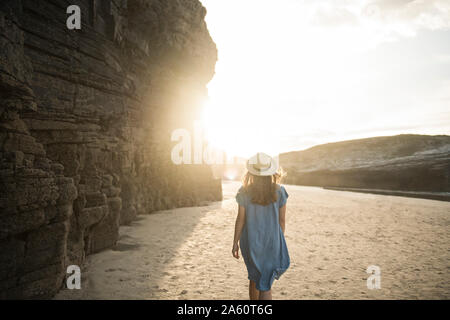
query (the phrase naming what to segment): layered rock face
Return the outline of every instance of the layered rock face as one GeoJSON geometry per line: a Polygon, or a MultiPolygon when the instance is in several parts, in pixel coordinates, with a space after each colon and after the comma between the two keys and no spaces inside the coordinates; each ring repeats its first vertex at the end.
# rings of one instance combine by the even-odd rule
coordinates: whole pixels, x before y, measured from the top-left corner
{"type": "Polygon", "coordinates": [[[397,136],[381,137],[346,141],[321,145],[302,151],[280,154],[280,163],[287,172],[286,183],[316,186],[397,190],[435,192],[450,192],[450,136],[400,135],[397,136]]]}
{"type": "Polygon", "coordinates": [[[67,1],[2,0],[0,6],[0,298],[44,298],[53,296],[62,286],[68,264],[82,265],[86,255],[114,245],[118,238],[119,226],[130,222],[139,214],[176,207],[198,205],[201,201],[221,199],[221,182],[214,179],[210,168],[205,165],[174,165],[170,159],[172,146],[171,133],[176,128],[192,129],[194,119],[200,119],[201,103],[206,94],[206,85],[214,73],[217,51],[204,22],[205,10],[197,0],[91,0],[67,1]],[[69,30],[66,26],[66,7],[74,4],[81,8],[82,30],[69,30]]]}

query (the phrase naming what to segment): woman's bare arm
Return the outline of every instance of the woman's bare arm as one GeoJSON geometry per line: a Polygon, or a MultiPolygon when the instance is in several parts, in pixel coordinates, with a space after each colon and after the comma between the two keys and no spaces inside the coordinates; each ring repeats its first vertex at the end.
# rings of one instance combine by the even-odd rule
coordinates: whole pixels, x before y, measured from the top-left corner
{"type": "Polygon", "coordinates": [[[234,257],[238,259],[239,257],[239,245],[238,245],[242,231],[243,228],[245,223],[245,207],[239,205],[238,210],[238,215],[236,219],[233,246],[232,253],[234,257]]]}
{"type": "Polygon", "coordinates": [[[281,228],[283,232],[284,235],[285,231],[285,223],[286,209],[286,205],[285,205],[279,209],[279,221],[281,228]]]}

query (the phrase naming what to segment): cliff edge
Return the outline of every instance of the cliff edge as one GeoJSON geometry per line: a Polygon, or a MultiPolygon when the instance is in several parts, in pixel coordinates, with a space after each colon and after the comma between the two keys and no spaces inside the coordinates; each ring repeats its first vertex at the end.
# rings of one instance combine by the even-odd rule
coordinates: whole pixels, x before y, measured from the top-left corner
{"type": "Polygon", "coordinates": [[[176,128],[191,129],[201,110],[201,102],[207,93],[206,86],[214,74],[217,51],[204,22],[206,11],[198,0],[81,0],[68,2],[63,0],[1,0],[0,8],[0,205],[0,298],[49,298],[62,287],[68,265],[82,265],[86,255],[113,246],[118,238],[119,225],[131,222],[137,215],[174,207],[198,205],[203,200],[221,200],[221,182],[214,179],[210,167],[203,165],[176,166],[170,161],[171,133],[176,128]],[[69,30],[66,25],[68,5],[78,5],[81,10],[82,30],[69,30]]]}

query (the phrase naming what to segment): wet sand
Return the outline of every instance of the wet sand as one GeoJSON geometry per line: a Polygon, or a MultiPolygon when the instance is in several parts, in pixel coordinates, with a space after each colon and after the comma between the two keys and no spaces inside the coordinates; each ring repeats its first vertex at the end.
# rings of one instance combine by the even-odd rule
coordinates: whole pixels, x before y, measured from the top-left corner
{"type": "MultiPolygon", "coordinates": [[[[291,259],[291,266],[273,287],[273,299],[450,299],[450,203],[441,201],[329,190],[318,188],[286,185],[289,194],[286,227],[286,239],[291,259]],[[368,290],[366,282],[368,275],[365,270],[370,264],[381,268],[381,289],[368,290]]],[[[240,185],[235,182],[224,182],[224,200],[203,207],[183,208],[159,212],[140,217],[129,226],[123,226],[120,230],[120,239],[116,247],[88,257],[82,276],[82,290],[62,290],[55,299],[248,299],[248,283],[246,270],[242,258],[237,260],[232,257],[231,250],[237,206],[233,196],[240,185]]]]}

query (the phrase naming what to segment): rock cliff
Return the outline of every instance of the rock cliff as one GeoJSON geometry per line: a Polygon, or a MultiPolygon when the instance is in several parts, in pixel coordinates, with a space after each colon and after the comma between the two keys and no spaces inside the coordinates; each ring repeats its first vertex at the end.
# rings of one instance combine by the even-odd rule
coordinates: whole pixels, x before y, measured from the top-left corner
{"type": "Polygon", "coordinates": [[[171,133],[175,128],[192,129],[193,121],[200,118],[201,102],[206,94],[206,85],[214,73],[217,51],[204,22],[206,11],[198,0],[42,0],[1,0],[0,6],[0,298],[49,298],[62,287],[68,264],[81,265],[87,255],[112,246],[117,241],[119,226],[131,222],[137,215],[168,208],[198,205],[201,201],[222,199],[220,182],[214,179],[207,165],[175,165],[170,161],[171,133]],[[69,30],[66,25],[67,7],[74,4],[81,8],[82,30],[69,30]]]}
{"type": "Polygon", "coordinates": [[[332,187],[379,189],[415,191],[440,192],[450,192],[450,136],[444,136],[404,135],[370,138],[332,143],[316,146],[303,151],[280,154],[280,163],[287,172],[286,183],[315,186],[332,187]]]}

